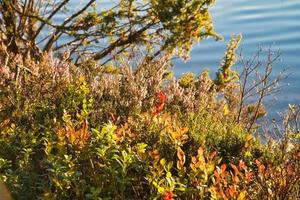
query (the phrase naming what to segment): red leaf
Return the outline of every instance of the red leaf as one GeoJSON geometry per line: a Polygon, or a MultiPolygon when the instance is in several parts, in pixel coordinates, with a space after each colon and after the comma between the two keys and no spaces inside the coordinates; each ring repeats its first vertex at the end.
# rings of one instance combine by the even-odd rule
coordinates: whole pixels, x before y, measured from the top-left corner
{"type": "Polygon", "coordinates": [[[173,192],[169,191],[166,191],[163,196],[163,200],[174,200],[174,196],[173,192]]]}
{"type": "Polygon", "coordinates": [[[162,91],[161,91],[157,93],[155,101],[154,110],[154,114],[158,114],[160,112],[164,109],[166,96],[165,95],[162,91]]]}
{"type": "Polygon", "coordinates": [[[160,91],[157,96],[158,96],[159,101],[162,103],[166,102],[165,101],[166,96],[165,95],[162,91],[160,91]]]}

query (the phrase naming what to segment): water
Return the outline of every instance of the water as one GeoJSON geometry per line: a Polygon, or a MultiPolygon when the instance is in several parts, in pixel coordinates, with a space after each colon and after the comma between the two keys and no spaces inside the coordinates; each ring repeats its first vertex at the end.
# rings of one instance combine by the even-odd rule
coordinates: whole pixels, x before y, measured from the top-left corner
{"type": "MultiPolygon", "coordinates": [[[[289,103],[300,104],[300,70],[297,69],[300,67],[300,0],[217,0],[216,6],[211,9],[216,32],[225,37],[223,41],[216,42],[212,39],[206,40],[195,46],[191,53],[191,58],[186,64],[177,59],[175,62],[175,74],[178,76],[184,72],[191,71],[197,74],[201,72],[204,68],[209,68],[213,72],[217,70],[219,66],[220,60],[223,57],[227,42],[229,41],[231,34],[235,34],[242,33],[243,39],[240,49],[243,49],[245,57],[249,57],[257,51],[259,45],[266,47],[272,46],[273,49],[280,49],[282,54],[282,62],[277,64],[274,69],[274,75],[278,74],[284,67],[288,68],[288,72],[292,74],[287,79],[282,82],[284,86],[284,90],[280,93],[276,95],[277,101],[268,107],[272,117],[276,112],[280,112],[287,108],[289,103]]],[[[98,0],[99,4],[99,9],[104,9],[116,4],[117,0],[98,0]]],[[[78,6],[79,2],[84,3],[84,0],[76,0],[72,7],[78,6]]],[[[59,18],[63,19],[66,17],[61,15],[59,18]]]]}
{"type": "Polygon", "coordinates": [[[177,60],[175,70],[177,75],[181,74],[187,71],[191,71],[197,73],[201,72],[204,68],[208,68],[214,71],[218,69],[220,60],[223,56],[226,48],[226,43],[229,41],[231,34],[241,33],[243,37],[241,48],[247,58],[257,51],[259,45],[266,47],[272,46],[272,49],[280,49],[282,61],[281,63],[277,63],[274,69],[274,75],[278,74],[285,66],[291,74],[287,79],[282,82],[284,88],[280,93],[276,95],[277,101],[268,109],[271,115],[275,115],[276,112],[281,112],[288,107],[288,103],[300,104],[300,70],[298,69],[300,66],[300,0],[229,0],[217,0],[216,6],[211,9],[214,22],[214,26],[217,33],[221,34],[225,40],[217,42],[213,40],[204,41],[193,48],[191,55],[191,60],[185,64],[177,60]]]}

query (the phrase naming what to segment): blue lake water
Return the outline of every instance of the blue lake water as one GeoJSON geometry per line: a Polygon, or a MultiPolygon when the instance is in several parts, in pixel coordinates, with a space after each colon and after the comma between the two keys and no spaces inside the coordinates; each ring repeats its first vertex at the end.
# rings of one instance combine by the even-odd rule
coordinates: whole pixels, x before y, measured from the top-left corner
{"type": "Polygon", "coordinates": [[[284,89],[276,95],[276,102],[271,104],[268,109],[270,114],[274,116],[276,112],[280,112],[287,108],[289,103],[300,104],[300,13],[300,0],[221,0],[217,0],[216,6],[211,9],[216,32],[225,37],[223,41],[217,41],[212,40],[204,41],[193,48],[191,55],[191,60],[185,64],[179,61],[175,61],[176,65],[175,70],[177,75],[189,71],[197,73],[201,72],[204,68],[208,68],[215,72],[218,68],[220,60],[223,57],[227,42],[229,41],[231,35],[239,33],[243,34],[243,40],[240,47],[247,58],[257,51],[259,45],[266,47],[272,46],[272,50],[280,49],[282,61],[274,66],[274,75],[278,74],[285,67],[291,75],[282,82],[284,89]]]}
{"type": "MultiPolygon", "coordinates": [[[[278,74],[285,66],[291,74],[287,79],[282,82],[284,88],[280,93],[276,95],[277,101],[270,104],[269,109],[272,118],[276,112],[280,112],[287,108],[289,103],[300,104],[300,70],[297,69],[300,67],[300,0],[217,0],[215,5],[211,10],[216,32],[223,36],[225,40],[216,42],[215,40],[211,39],[203,41],[194,47],[191,53],[191,58],[186,64],[179,60],[175,60],[175,74],[178,76],[185,72],[190,71],[200,73],[203,69],[208,68],[212,71],[212,75],[218,69],[221,57],[223,57],[227,42],[229,41],[231,35],[240,33],[244,36],[240,49],[243,49],[244,56],[248,57],[254,54],[257,50],[259,45],[266,47],[272,46],[273,49],[280,49],[282,54],[282,59],[281,63],[277,63],[274,69],[274,75],[278,74]]],[[[108,8],[117,3],[119,0],[98,0],[99,8],[103,9],[108,8]]],[[[78,6],[79,2],[84,3],[84,0],[73,0],[74,7],[78,6]]]]}

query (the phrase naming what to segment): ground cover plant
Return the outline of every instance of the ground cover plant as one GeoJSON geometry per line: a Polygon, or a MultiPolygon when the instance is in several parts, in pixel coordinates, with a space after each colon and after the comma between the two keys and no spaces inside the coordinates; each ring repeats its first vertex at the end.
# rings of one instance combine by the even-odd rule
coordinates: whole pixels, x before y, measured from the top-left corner
{"type": "Polygon", "coordinates": [[[180,77],[174,77],[172,69],[172,59],[175,55],[185,58],[193,43],[209,36],[220,38],[213,30],[208,8],[213,5],[214,1],[144,1],[145,5],[136,1],[122,1],[114,9],[107,11],[98,11],[93,6],[94,1],[90,1],[59,26],[51,18],[68,5],[69,1],[4,1],[0,2],[1,18],[4,22],[1,28],[0,69],[0,177],[14,199],[202,199],[299,199],[300,160],[299,139],[299,107],[291,104],[280,125],[276,125],[272,132],[281,134],[281,140],[275,140],[270,137],[262,141],[256,135],[262,131],[260,121],[266,114],[264,99],[277,89],[277,84],[281,77],[271,78],[272,66],[278,57],[276,52],[268,51],[265,62],[261,62],[256,55],[238,64],[243,70],[240,74],[232,69],[237,60],[236,52],[242,35],[232,36],[215,77],[207,69],[198,75],[187,73],[180,77]],[[45,38],[47,46],[36,45],[38,36],[43,28],[53,29],[55,34],[45,38]],[[108,37],[112,40],[96,53],[90,53],[89,49],[97,41],[108,37]],[[65,34],[75,39],[71,43],[59,46],[55,41],[65,34]],[[53,12],[48,12],[45,6],[56,8],[53,12]]]}

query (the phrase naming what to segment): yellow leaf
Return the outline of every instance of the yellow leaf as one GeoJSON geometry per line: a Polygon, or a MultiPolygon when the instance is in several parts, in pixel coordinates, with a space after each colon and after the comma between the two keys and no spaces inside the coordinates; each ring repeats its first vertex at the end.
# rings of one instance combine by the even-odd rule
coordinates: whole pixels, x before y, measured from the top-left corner
{"type": "Polygon", "coordinates": [[[197,163],[197,158],[193,156],[192,159],[192,163],[195,164],[197,163]]]}
{"type": "Polygon", "coordinates": [[[85,81],[85,77],[82,75],[80,75],[78,81],[79,79],[79,82],[83,83],[85,81]]]}
{"type": "Polygon", "coordinates": [[[229,109],[227,104],[226,104],[223,109],[224,116],[227,116],[229,113],[229,109]]]}
{"type": "Polygon", "coordinates": [[[164,158],[160,160],[161,167],[162,165],[164,167],[166,163],[166,160],[164,158]]]}
{"type": "Polygon", "coordinates": [[[242,191],[239,195],[237,199],[238,200],[246,200],[246,192],[244,191],[242,191]]]}
{"type": "Polygon", "coordinates": [[[167,172],[166,176],[167,178],[171,178],[172,176],[171,172],[167,172]]]}
{"type": "Polygon", "coordinates": [[[207,173],[212,173],[213,172],[215,168],[215,164],[212,162],[211,162],[206,166],[207,170],[206,169],[207,173]]]}
{"type": "Polygon", "coordinates": [[[158,193],[162,194],[163,192],[164,194],[164,188],[159,186],[158,187],[158,193]]]}

